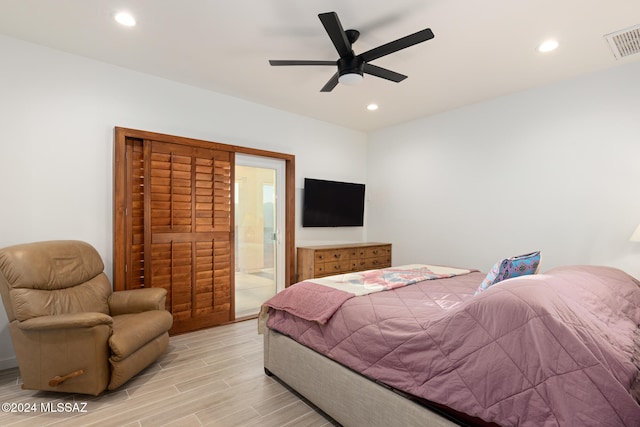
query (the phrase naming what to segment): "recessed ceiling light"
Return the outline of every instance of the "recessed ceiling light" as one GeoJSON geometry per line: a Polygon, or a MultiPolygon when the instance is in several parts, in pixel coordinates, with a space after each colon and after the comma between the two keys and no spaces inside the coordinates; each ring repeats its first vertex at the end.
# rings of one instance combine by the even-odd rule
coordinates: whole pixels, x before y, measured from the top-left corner
{"type": "Polygon", "coordinates": [[[559,43],[555,40],[550,39],[545,41],[541,44],[538,46],[537,50],[542,53],[544,53],[552,51],[556,49],[559,45],[559,43]]]}
{"type": "Polygon", "coordinates": [[[130,14],[127,12],[120,12],[115,15],[114,19],[119,23],[124,26],[126,26],[131,27],[136,25],[136,21],[134,17],[130,14]]]}
{"type": "Polygon", "coordinates": [[[370,111],[374,111],[378,109],[378,105],[374,103],[370,103],[372,104],[367,105],[367,109],[370,111]]]}

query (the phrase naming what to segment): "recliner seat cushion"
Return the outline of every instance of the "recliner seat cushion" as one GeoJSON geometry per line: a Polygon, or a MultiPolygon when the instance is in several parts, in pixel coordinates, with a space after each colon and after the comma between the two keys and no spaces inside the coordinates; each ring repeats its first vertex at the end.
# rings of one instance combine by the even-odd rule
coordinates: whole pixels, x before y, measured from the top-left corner
{"type": "Polygon", "coordinates": [[[120,315],[113,317],[113,333],[109,340],[109,344],[113,354],[111,358],[114,361],[119,361],[124,359],[160,335],[167,332],[171,328],[173,320],[172,316],[169,312],[162,310],[155,310],[140,313],[120,315]]]}

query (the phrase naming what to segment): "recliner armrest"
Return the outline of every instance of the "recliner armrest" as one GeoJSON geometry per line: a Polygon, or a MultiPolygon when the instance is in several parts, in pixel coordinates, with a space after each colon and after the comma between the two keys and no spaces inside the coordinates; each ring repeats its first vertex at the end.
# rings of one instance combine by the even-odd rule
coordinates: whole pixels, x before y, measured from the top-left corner
{"type": "Polygon", "coordinates": [[[108,300],[111,316],[125,314],[137,313],[152,310],[165,310],[166,289],[160,288],[143,288],[141,289],[129,290],[113,292],[110,296],[108,300]]]}
{"type": "Polygon", "coordinates": [[[65,329],[70,329],[87,328],[103,324],[113,327],[113,319],[108,315],[102,313],[90,312],[83,313],[66,314],[47,316],[41,316],[22,321],[16,321],[19,328],[26,331],[56,330],[65,329]]]}

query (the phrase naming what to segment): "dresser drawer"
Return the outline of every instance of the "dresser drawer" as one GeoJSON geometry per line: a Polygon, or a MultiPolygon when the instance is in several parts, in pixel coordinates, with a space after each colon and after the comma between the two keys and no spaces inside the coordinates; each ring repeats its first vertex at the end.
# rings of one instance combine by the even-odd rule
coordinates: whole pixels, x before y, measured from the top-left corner
{"type": "Polygon", "coordinates": [[[347,260],[342,260],[344,261],[340,261],[325,263],[326,267],[326,273],[330,275],[337,274],[347,273],[348,272],[353,271],[353,266],[351,261],[347,260]]]}
{"type": "Polygon", "coordinates": [[[365,248],[364,253],[365,251],[365,258],[371,258],[376,257],[387,256],[390,252],[387,246],[377,246],[377,247],[373,247],[365,248]]]}
{"type": "Polygon", "coordinates": [[[329,275],[326,271],[326,263],[315,263],[313,271],[314,271],[314,273],[312,277],[319,277],[329,275]]]}
{"type": "Polygon", "coordinates": [[[353,271],[359,271],[368,270],[366,259],[362,258],[359,258],[353,262],[354,267],[353,271]]]}
{"type": "Polygon", "coordinates": [[[367,258],[365,260],[366,270],[383,268],[390,267],[390,258],[386,256],[381,256],[383,257],[379,257],[367,258]]]}
{"type": "Polygon", "coordinates": [[[349,260],[352,255],[352,251],[345,249],[338,249],[336,250],[329,250],[317,251],[315,254],[315,262],[329,262],[345,260],[349,260]]]}
{"type": "Polygon", "coordinates": [[[365,248],[360,248],[356,249],[352,249],[351,252],[351,257],[354,258],[364,258],[365,254],[365,248]]]}

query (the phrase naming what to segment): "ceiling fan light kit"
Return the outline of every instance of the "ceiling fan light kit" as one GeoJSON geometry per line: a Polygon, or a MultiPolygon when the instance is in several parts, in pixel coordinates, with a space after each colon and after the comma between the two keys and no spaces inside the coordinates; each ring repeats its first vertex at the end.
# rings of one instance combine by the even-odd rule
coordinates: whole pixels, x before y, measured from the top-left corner
{"type": "Polygon", "coordinates": [[[341,75],[340,75],[338,79],[339,83],[347,85],[355,85],[359,83],[363,80],[363,76],[362,74],[354,73],[346,73],[341,75]]]}
{"type": "Polygon", "coordinates": [[[344,30],[336,12],[320,13],[318,16],[338,53],[340,57],[337,61],[309,60],[269,60],[272,66],[314,65],[319,66],[337,66],[338,70],[329,80],[321,90],[321,92],[331,92],[338,83],[353,85],[363,80],[363,75],[367,74],[398,83],[408,77],[393,71],[368,63],[371,61],[414,45],[434,38],[433,32],[428,28],[398,39],[357,55],[353,52],[352,45],[360,36],[359,31],[351,29],[344,30]]]}

